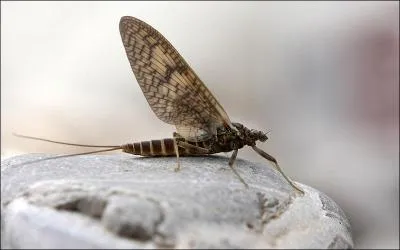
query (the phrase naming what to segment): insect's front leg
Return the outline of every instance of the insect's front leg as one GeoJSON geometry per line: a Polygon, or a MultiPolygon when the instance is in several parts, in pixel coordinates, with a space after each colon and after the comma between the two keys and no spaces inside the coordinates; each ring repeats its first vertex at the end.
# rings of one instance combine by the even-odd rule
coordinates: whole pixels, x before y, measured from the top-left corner
{"type": "Polygon", "coordinates": [[[267,153],[260,149],[254,145],[254,146],[251,147],[259,154],[266,159],[274,163],[272,166],[279,172],[294,189],[302,195],[304,195],[304,191],[300,188],[295,185],[284,173],[279,166],[277,160],[273,157],[267,153]]]}

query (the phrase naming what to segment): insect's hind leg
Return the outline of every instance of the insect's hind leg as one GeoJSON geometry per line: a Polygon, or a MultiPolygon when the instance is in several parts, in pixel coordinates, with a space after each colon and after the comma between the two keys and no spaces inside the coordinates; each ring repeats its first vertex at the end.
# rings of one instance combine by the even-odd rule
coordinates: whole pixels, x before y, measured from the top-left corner
{"type": "Polygon", "coordinates": [[[176,172],[178,172],[180,169],[179,151],[177,140],[177,138],[180,136],[176,133],[173,134],[174,148],[177,159],[177,165],[174,170],[176,172]]]}
{"type": "Polygon", "coordinates": [[[192,154],[209,154],[210,152],[210,150],[206,148],[201,147],[194,145],[191,144],[183,141],[177,141],[178,146],[182,148],[189,149],[193,150],[195,152],[192,154]]]}
{"type": "Polygon", "coordinates": [[[210,152],[210,150],[206,148],[201,147],[194,145],[191,144],[181,140],[177,140],[178,138],[182,138],[178,133],[174,132],[173,134],[174,144],[174,148],[176,153],[177,159],[177,166],[175,169],[176,172],[180,170],[179,152],[179,148],[188,149],[193,151],[193,155],[205,154],[209,154],[210,152]]]}

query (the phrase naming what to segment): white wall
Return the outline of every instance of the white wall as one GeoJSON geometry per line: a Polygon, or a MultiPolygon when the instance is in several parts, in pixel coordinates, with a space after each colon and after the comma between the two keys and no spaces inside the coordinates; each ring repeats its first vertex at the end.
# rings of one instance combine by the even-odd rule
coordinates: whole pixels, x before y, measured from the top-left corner
{"type": "MultiPolygon", "coordinates": [[[[78,143],[119,144],[133,141],[168,137],[175,131],[173,127],[158,120],[149,107],[131,71],[120,37],[118,25],[121,16],[128,15],[140,18],[159,30],[179,51],[219,100],[233,120],[257,129],[271,130],[270,139],[260,147],[277,157],[286,173],[294,179],[320,189],[337,201],[351,219],[357,247],[398,248],[398,194],[398,79],[398,2],[233,2],[1,2],[1,122],[2,158],[21,153],[42,152],[65,153],[81,152],[82,149],[20,139],[10,136],[13,132],[78,143]]],[[[261,158],[249,149],[243,149],[238,156],[251,160],[263,162],[261,158]]]]}

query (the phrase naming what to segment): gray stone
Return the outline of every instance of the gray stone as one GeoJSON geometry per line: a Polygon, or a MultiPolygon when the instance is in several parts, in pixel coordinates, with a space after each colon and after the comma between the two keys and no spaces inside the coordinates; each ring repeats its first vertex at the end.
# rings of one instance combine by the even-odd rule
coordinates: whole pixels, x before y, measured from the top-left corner
{"type": "Polygon", "coordinates": [[[228,167],[228,158],[220,156],[194,157],[181,157],[181,171],[175,173],[176,157],[145,158],[123,154],[78,156],[40,161],[50,155],[33,154],[14,157],[2,161],[1,170],[1,204],[2,248],[162,248],[338,248],[353,248],[350,224],[339,206],[324,194],[308,186],[297,183],[306,193],[302,196],[294,192],[281,175],[268,165],[238,159],[236,163],[237,170],[250,186],[247,190],[228,167]]]}

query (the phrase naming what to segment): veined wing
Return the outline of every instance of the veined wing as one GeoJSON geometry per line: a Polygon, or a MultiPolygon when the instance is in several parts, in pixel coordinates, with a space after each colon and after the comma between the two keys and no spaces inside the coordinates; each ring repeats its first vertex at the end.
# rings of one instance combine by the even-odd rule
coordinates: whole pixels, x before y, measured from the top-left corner
{"type": "Polygon", "coordinates": [[[145,22],[133,17],[126,16],[121,18],[119,26],[121,36],[129,62],[136,78],[150,106],[159,119],[167,123],[175,125],[179,134],[189,140],[203,140],[215,134],[218,126],[231,126],[230,119],[222,107],[216,99],[178,52],[159,32],[145,22]]]}

